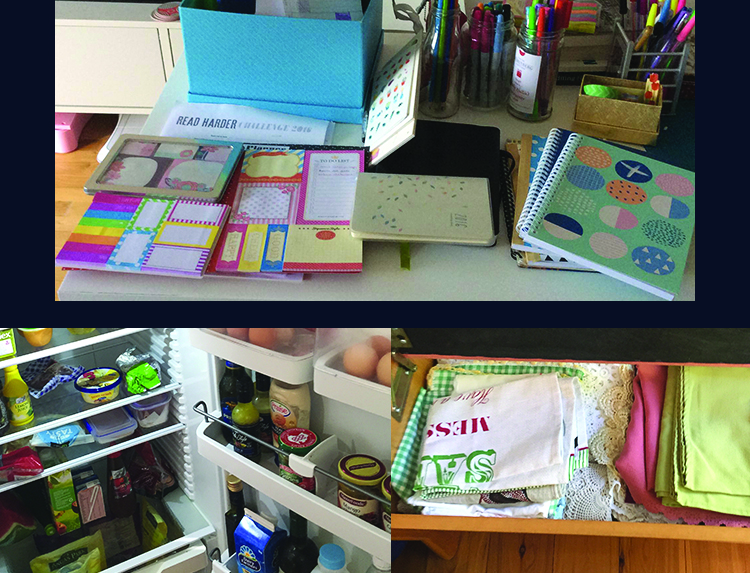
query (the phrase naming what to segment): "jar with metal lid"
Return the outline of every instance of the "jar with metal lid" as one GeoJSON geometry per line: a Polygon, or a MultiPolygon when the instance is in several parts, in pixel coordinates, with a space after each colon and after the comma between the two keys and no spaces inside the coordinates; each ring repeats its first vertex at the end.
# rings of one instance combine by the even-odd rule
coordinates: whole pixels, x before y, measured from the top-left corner
{"type": "Polygon", "coordinates": [[[391,478],[389,474],[381,483],[382,494],[389,503],[381,505],[382,513],[382,528],[389,533],[391,532],[391,504],[390,506],[391,496],[391,478]]]}
{"type": "Polygon", "coordinates": [[[315,493],[315,477],[304,477],[293,471],[289,465],[289,452],[303,457],[313,449],[318,443],[318,438],[316,434],[310,430],[302,428],[292,428],[282,432],[279,438],[279,448],[287,454],[278,454],[279,464],[280,476],[308,491],[315,493]]]}
{"type": "MultiPolygon", "coordinates": [[[[347,482],[361,487],[376,495],[380,493],[380,486],[386,474],[386,469],[383,463],[371,456],[363,454],[352,454],[341,459],[338,466],[340,477],[347,482]]],[[[380,525],[380,504],[376,499],[339,482],[338,487],[338,506],[346,511],[355,515],[376,526],[380,525]]]]}

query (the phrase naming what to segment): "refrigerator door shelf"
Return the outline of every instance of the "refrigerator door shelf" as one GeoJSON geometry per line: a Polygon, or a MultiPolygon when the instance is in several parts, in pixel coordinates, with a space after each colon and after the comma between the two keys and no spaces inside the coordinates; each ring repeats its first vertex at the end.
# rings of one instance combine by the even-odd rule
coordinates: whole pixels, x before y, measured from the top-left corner
{"type": "Polygon", "coordinates": [[[390,388],[381,384],[353,376],[343,371],[342,355],[345,349],[335,349],[319,357],[315,362],[313,383],[314,391],[319,394],[385,418],[390,418],[390,388]]]}
{"type": "MultiPolygon", "coordinates": [[[[192,328],[190,332],[190,342],[192,346],[213,355],[262,373],[279,380],[291,384],[303,384],[313,380],[313,353],[311,344],[310,352],[301,356],[293,356],[271,350],[242,341],[235,338],[206,329],[200,329],[192,328]]],[[[312,341],[314,341],[314,335],[310,334],[312,341]]]]}
{"type": "Polygon", "coordinates": [[[205,547],[202,542],[198,541],[191,544],[183,550],[164,558],[148,564],[138,569],[136,573],[196,573],[203,572],[208,564],[208,558],[205,547]]]}
{"type": "MultiPolygon", "coordinates": [[[[281,477],[271,454],[265,453],[260,464],[253,463],[234,451],[232,446],[226,443],[222,436],[220,424],[202,421],[197,429],[198,451],[201,455],[237,477],[255,489],[324,529],[368,553],[390,561],[390,534],[337,507],[338,483],[316,472],[316,483],[317,495],[312,494],[281,477]]],[[[333,436],[320,443],[320,453],[316,447],[310,454],[320,455],[313,463],[335,476],[337,461],[345,454],[340,450],[338,437],[333,436]]]]}
{"type": "Polygon", "coordinates": [[[218,560],[212,561],[212,573],[238,573],[236,553],[230,556],[224,561],[220,561],[218,560]]]}

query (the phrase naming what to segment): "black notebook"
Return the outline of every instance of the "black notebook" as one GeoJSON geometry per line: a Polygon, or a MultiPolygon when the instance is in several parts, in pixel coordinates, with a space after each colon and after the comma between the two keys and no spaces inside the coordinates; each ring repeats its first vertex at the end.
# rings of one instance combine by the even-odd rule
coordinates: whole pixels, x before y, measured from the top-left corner
{"type": "Polygon", "coordinates": [[[506,196],[510,190],[507,185],[507,164],[505,158],[511,156],[500,149],[500,132],[499,128],[435,121],[418,120],[415,137],[374,167],[376,172],[393,174],[474,177],[489,179],[493,216],[493,224],[495,235],[500,232],[499,210],[501,203],[505,210],[505,220],[512,225],[513,217],[513,207],[506,196]]]}

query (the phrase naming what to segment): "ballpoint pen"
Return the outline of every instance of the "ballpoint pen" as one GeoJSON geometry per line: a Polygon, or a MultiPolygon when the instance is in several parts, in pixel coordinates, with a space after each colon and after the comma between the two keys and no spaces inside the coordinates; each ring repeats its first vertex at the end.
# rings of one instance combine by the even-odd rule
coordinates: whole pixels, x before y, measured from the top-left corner
{"type": "Polygon", "coordinates": [[[503,27],[503,14],[501,10],[496,17],[496,22],[492,57],[491,64],[490,91],[490,104],[494,105],[500,102],[500,75],[503,51],[503,38],[504,34],[503,27]]]}
{"type": "Polygon", "coordinates": [[[483,15],[483,24],[480,39],[480,63],[481,61],[480,71],[479,104],[483,107],[489,106],[488,93],[489,63],[491,46],[492,42],[492,35],[494,27],[494,15],[489,11],[485,11],[483,15]]]}
{"type": "Polygon", "coordinates": [[[447,98],[447,93],[450,81],[451,69],[450,63],[451,59],[451,44],[454,24],[453,17],[454,4],[455,0],[444,0],[444,4],[447,1],[448,4],[446,14],[446,19],[444,31],[444,41],[445,45],[444,50],[443,75],[441,80],[440,101],[445,102],[447,98]]]}
{"type": "Polygon", "coordinates": [[[665,0],[660,14],[658,20],[662,25],[666,25],[668,21],[670,12],[670,0],[665,0]]]}
{"type": "Polygon", "coordinates": [[[471,37],[471,56],[470,87],[469,100],[471,104],[478,105],[480,62],[480,39],[483,13],[481,8],[475,7],[472,13],[472,22],[470,27],[471,37]]]}
{"type": "MultiPolygon", "coordinates": [[[[695,22],[694,13],[693,15],[678,34],[675,36],[669,36],[660,51],[661,53],[653,58],[648,67],[652,70],[658,69],[660,64],[667,53],[677,51],[681,48],[690,32],[694,29],[695,22]]],[[[648,78],[650,72],[645,73],[644,81],[648,78]]]]}

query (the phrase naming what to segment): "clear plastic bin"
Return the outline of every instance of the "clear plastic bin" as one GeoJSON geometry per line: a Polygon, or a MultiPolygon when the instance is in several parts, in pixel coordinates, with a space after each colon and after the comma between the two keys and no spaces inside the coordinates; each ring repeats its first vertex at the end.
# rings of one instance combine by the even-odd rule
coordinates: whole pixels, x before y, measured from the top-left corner
{"type": "Polygon", "coordinates": [[[168,421],[169,405],[172,397],[171,393],[166,393],[130,404],[129,407],[140,427],[145,430],[151,430],[165,425],[168,421]]]}
{"type": "Polygon", "coordinates": [[[94,437],[97,443],[103,444],[107,444],[126,437],[134,433],[138,425],[132,414],[125,408],[118,408],[90,418],[85,420],[86,428],[94,437]]]}

